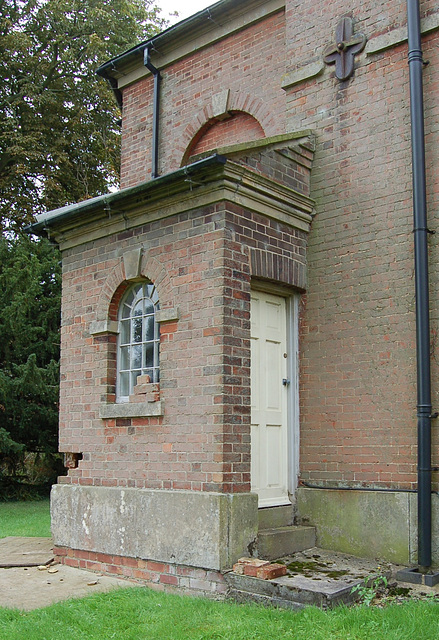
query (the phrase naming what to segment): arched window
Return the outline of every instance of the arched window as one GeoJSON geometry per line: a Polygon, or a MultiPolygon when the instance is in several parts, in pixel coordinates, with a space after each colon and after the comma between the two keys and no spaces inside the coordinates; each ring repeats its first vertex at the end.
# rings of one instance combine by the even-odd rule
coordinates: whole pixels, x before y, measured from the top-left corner
{"type": "Polygon", "coordinates": [[[143,375],[149,375],[152,382],[159,382],[159,349],[160,337],[159,326],[156,320],[156,312],[159,308],[158,296],[154,284],[143,282],[131,286],[124,296],[120,304],[118,321],[119,327],[117,364],[117,400],[121,402],[128,401],[133,392],[138,376],[143,375]]]}

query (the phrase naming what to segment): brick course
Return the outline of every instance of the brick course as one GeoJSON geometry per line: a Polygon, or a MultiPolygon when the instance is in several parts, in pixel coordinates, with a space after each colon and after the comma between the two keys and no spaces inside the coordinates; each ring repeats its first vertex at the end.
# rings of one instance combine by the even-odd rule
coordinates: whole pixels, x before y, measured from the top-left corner
{"type": "Polygon", "coordinates": [[[161,563],[149,560],[112,555],[108,554],[62,547],[54,547],[54,556],[59,563],[76,568],[84,569],[98,573],[103,573],[117,576],[132,581],[143,583],[149,583],[150,587],[162,591],[189,591],[217,597],[225,597],[228,588],[223,576],[220,572],[175,564],[161,563]]]}

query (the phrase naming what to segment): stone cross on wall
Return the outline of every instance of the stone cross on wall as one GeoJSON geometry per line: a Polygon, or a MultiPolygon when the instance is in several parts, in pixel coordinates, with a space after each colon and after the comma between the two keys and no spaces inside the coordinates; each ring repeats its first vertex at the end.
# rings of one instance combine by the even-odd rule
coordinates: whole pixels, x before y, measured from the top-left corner
{"type": "Polygon", "coordinates": [[[335,44],[331,44],[325,47],[323,54],[323,59],[326,64],[331,64],[335,63],[335,75],[340,80],[346,80],[354,73],[354,56],[362,51],[366,43],[366,36],[360,33],[353,35],[353,20],[347,16],[341,19],[336,28],[335,37],[335,44]]]}

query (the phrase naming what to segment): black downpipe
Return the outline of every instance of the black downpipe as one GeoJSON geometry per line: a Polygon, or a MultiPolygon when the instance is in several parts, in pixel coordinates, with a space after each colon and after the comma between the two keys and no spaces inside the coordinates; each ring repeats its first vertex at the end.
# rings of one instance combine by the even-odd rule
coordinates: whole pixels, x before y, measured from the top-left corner
{"type": "Polygon", "coordinates": [[[421,47],[421,37],[419,0],[407,0],[408,48],[408,58],[410,77],[411,129],[412,143],[412,161],[415,269],[417,366],[417,417],[418,439],[418,559],[419,571],[426,573],[432,565],[431,538],[431,420],[432,416],[431,393],[430,354],[429,297],[428,260],[425,161],[423,86],[422,74],[424,65],[421,47]]]}
{"type": "Polygon", "coordinates": [[[144,50],[144,66],[153,74],[154,78],[153,114],[152,154],[152,165],[151,176],[153,180],[159,176],[158,169],[159,130],[159,119],[160,97],[160,88],[161,78],[160,71],[150,62],[150,48],[146,47],[144,50]]]}

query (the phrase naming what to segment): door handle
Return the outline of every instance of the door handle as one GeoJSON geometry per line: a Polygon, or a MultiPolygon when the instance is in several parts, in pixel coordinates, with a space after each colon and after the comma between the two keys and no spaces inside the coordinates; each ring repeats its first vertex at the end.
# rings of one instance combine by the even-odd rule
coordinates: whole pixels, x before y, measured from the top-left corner
{"type": "Polygon", "coordinates": [[[283,386],[289,386],[290,384],[290,380],[286,378],[283,378],[282,381],[283,386]]]}

